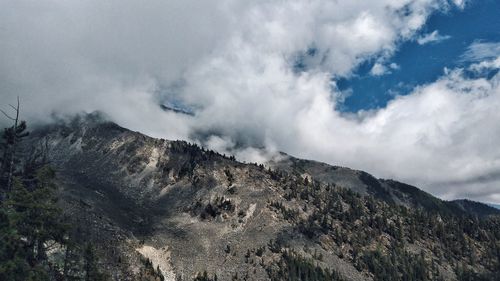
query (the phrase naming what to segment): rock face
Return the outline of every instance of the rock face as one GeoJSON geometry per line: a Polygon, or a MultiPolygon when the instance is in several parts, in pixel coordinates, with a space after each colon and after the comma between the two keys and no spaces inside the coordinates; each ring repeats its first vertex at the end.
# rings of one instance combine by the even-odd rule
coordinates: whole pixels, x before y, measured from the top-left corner
{"type": "MultiPolygon", "coordinates": [[[[364,172],[298,159],[285,155],[280,160],[268,163],[269,169],[263,166],[239,163],[233,159],[182,141],[173,141],[151,138],[104,121],[94,114],[35,130],[25,144],[25,155],[43,155],[58,172],[61,205],[76,227],[98,246],[104,271],[117,280],[140,280],[141,259],[148,258],[167,280],[192,280],[198,274],[206,271],[210,277],[216,274],[219,280],[279,280],[280,276],[287,276],[285,268],[291,261],[303,260],[306,267],[333,272],[338,280],[381,280],[368,262],[362,260],[360,253],[378,249],[383,253],[389,252],[393,244],[404,243],[402,247],[411,253],[422,253],[429,264],[439,262],[431,276],[443,276],[451,280],[458,278],[453,264],[470,261],[455,252],[451,258],[437,257],[448,249],[439,238],[419,236],[409,238],[410,222],[404,214],[417,209],[427,212],[436,218],[444,216],[464,216],[468,214],[492,215],[499,212],[486,206],[442,201],[416,188],[393,181],[379,180],[364,172]],[[392,226],[404,233],[397,237],[392,226]],[[353,242],[360,234],[363,238],[362,242],[353,242]],[[375,222],[379,216],[382,221],[379,228],[375,222]]],[[[490,272],[497,262],[485,254],[487,241],[494,239],[498,226],[494,229],[484,229],[487,238],[481,240],[466,233],[466,240],[471,240],[474,255],[485,260],[469,267],[478,272],[490,272]]]]}

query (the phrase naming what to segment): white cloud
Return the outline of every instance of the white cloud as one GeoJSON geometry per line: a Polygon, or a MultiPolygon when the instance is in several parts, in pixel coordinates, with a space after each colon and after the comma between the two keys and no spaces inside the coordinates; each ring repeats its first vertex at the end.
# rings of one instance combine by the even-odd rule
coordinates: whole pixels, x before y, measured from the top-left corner
{"type": "Polygon", "coordinates": [[[453,0],[453,2],[458,8],[463,9],[467,3],[469,1],[467,0],[453,0]]]}
{"type": "Polygon", "coordinates": [[[395,63],[392,63],[388,66],[392,69],[395,70],[399,70],[400,68],[400,66],[399,65],[395,63]]]}
{"type": "Polygon", "coordinates": [[[380,63],[375,63],[370,71],[370,74],[376,76],[380,76],[384,74],[388,73],[388,71],[387,67],[380,63]]]}
{"type": "MultiPolygon", "coordinates": [[[[331,77],[349,76],[362,61],[374,60],[387,70],[395,70],[399,66],[385,63],[402,40],[412,40],[432,12],[446,4],[440,0],[331,1],[327,0],[255,1],[150,1],[146,4],[132,1],[103,2],[99,1],[70,2],[54,1],[0,1],[0,94],[3,101],[13,100],[17,94],[21,96],[24,116],[32,122],[48,119],[51,113],[70,114],[80,111],[102,110],[123,126],[159,137],[197,140],[221,151],[236,151],[239,157],[255,162],[269,156],[255,148],[266,146],[272,152],[280,150],[299,156],[367,170],[378,176],[392,177],[418,184],[435,194],[451,198],[464,196],[498,203],[496,172],[500,161],[495,141],[500,138],[498,75],[490,79],[468,79],[458,70],[451,71],[435,83],[422,86],[408,96],[396,98],[384,109],[346,116],[335,110],[342,96],[331,77]],[[195,116],[163,112],[158,105],[163,100],[174,100],[195,109],[195,116]],[[294,72],[294,59],[309,49],[316,50],[308,58],[306,71],[294,72]]],[[[495,66],[492,62],[483,62],[482,68],[495,66]]]]}
{"type": "MultiPolygon", "coordinates": [[[[397,98],[386,107],[359,122],[347,124],[335,128],[318,130],[322,132],[331,132],[326,136],[318,136],[317,139],[326,139],[341,144],[328,146],[329,152],[324,150],[315,152],[315,158],[327,155],[329,159],[334,159],[348,166],[360,167],[373,172],[379,176],[397,178],[419,185],[446,198],[466,197],[496,202],[500,194],[497,188],[500,183],[500,177],[497,172],[500,167],[500,157],[495,144],[500,137],[500,130],[498,126],[500,115],[497,111],[500,105],[500,74],[488,80],[483,78],[471,79],[464,77],[461,70],[454,70],[434,83],[417,88],[414,92],[407,96],[397,98]],[[343,146],[351,148],[344,150],[343,146]]],[[[324,124],[340,123],[334,119],[324,124]]]]}
{"type": "Polygon", "coordinates": [[[373,66],[370,71],[370,74],[374,76],[379,76],[392,73],[391,70],[397,70],[401,67],[399,65],[395,63],[391,63],[387,66],[382,63],[384,62],[376,62],[373,66]]]}
{"type": "Polygon", "coordinates": [[[424,45],[430,43],[437,43],[448,39],[452,37],[448,35],[440,35],[438,30],[434,30],[433,32],[426,34],[423,35],[418,38],[417,39],[417,43],[420,45],[424,45]]]}
{"type": "MultiPolygon", "coordinates": [[[[248,55],[260,60],[268,59],[280,62],[286,71],[294,56],[312,46],[318,49],[316,57],[309,61],[311,71],[327,72],[336,75],[349,75],[357,64],[369,57],[393,53],[396,40],[409,37],[424,24],[427,17],[443,1],[417,0],[387,0],[368,3],[361,1],[296,0],[290,1],[256,1],[250,2],[229,0],[217,1],[151,1],[146,4],[133,1],[80,1],[76,2],[44,1],[10,1],[2,0],[0,12],[0,91],[7,100],[20,95],[29,111],[25,113],[32,119],[40,119],[53,110],[70,112],[97,109],[108,111],[112,116],[130,105],[121,103],[120,99],[140,89],[146,92],[164,88],[204,68],[204,63],[237,68],[243,56],[248,55]]],[[[256,60],[246,67],[261,67],[256,60]]],[[[126,110],[136,111],[133,107],[126,110]]]]}
{"type": "Polygon", "coordinates": [[[476,63],[475,63],[469,66],[468,69],[476,73],[481,73],[486,70],[487,71],[491,70],[500,69],[500,57],[496,57],[498,58],[490,60],[486,60],[476,63]]]}
{"type": "Polygon", "coordinates": [[[488,59],[496,58],[500,53],[500,42],[490,42],[476,41],[469,46],[466,51],[461,57],[461,61],[482,61],[488,59]]]}

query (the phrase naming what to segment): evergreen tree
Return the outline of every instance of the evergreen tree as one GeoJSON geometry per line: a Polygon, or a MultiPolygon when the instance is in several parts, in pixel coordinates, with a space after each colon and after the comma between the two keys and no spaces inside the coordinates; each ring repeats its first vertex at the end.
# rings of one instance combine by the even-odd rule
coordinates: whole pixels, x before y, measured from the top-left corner
{"type": "MultiPolygon", "coordinates": [[[[17,152],[18,144],[22,139],[28,135],[26,121],[19,121],[20,107],[19,96],[17,99],[17,106],[11,106],[15,113],[14,117],[11,116],[4,111],[0,110],[5,116],[13,122],[12,126],[4,129],[4,130],[0,144],[0,148],[3,150],[0,154],[0,187],[2,187],[3,191],[9,190],[12,186],[14,175],[16,171],[17,152]]],[[[4,197],[0,197],[1,200],[4,197]]]]}
{"type": "Polygon", "coordinates": [[[98,269],[98,259],[96,255],[94,247],[92,243],[88,243],[85,248],[84,253],[84,265],[85,281],[103,281],[107,279],[105,275],[101,273],[98,269]]]}
{"type": "Polygon", "coordinates": [[[55,183],[55,171],[43,161],[26,161],[23,168],[17,160],[16,147],[26,135],[26,122],[17,122],[15,126],[5,129],[2,136],[1,150],[0,188],[2,195],[0,199],[0,280],[24,281],[67,280],[81,280],[81,272],[85,272],[87,280],[105,280],[105,276],[99,273],[97,269],[97,257],[92,248],[80,249],[77,244],[68,242],[68,233],[69,227],[66,223],[61,210],[57,205],[57,187],[55,183]],[[52,264],[47,253],[49,248],[54,245],[58,245],[62,248],[66,248],[64,265],[52,264]],[[85,264],[85,269],[80,267],[85,264]]]}

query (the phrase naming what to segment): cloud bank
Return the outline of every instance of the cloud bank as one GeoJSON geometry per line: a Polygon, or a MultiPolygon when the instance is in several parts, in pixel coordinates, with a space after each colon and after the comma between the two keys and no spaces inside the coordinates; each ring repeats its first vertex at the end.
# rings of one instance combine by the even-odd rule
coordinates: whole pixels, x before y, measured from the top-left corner
{"type": "Polygon", "coordinates": [[[495,142],[500,136],[497,126],[500,116],[496,109],[499,105],[498,75],[471,78],[467,73],[495,69],[495,62],[489,58],[471,68],[448,71],[436,82],[418,87],[409,95],[396,98],[384,109],[345,115],[336,110],[343,97],[335,82],[338,78],[351,76],[359,64],[374,59],[386,70],[398,68],[386,63],[402,41],[413,40],[432,12],[455,5],[463,7],[463,1],[423,0],[343,1],[316,0],[266,1],[150,1],[146,4],[135,1],[2,1],[0,5],[0,94],[3,101],[12,101],[18,94],[22,99],[24,117],[33,122],[47,122],[53,114],[68,115],[83,111],[102,110],[120,125],[158,137],[196,141],[218,150],[236,153],[241,160],[262,161],[274,151],[281,150],[297,156],[366,170],[380,177],[390,177],[416,184],[434,194],[447,198],[465,197],[500,203],[500,194],[498,190],[500,157],[495,142]],[[161,110],[160,103],[189,109],[194,116],[161,110]]]}

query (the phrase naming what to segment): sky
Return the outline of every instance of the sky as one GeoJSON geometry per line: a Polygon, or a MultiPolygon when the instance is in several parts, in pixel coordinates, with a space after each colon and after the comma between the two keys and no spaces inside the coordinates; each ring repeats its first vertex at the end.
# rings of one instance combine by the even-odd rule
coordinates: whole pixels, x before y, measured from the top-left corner
{"type": "MultiPolygon", "coordinates": [[[[376,63],[376,59],[367,61],[358,68],[355,77],[348,77],[339,81],[339,88],[344,91],[349,90],[356,93],[345,100],[340,110],[353,112],[363,110],[385,107],[388,101],[392,100],[395,95],[406,95],[416,86],[432,82],[442,75],[445,67],[450,68],[465,67],[473,60],[467,60],[462,57],[467,50],[472,44],[480,42],[488,43],[500,41],[500,4],[493,0],[467,2],[466,8],[462,9],[455,7],[445,11],[439,11],[431,15],[414,40],[409,40],[401,43],[396,53],[391,57],[390,62],[386,63],[384,75],[373,75],[371,71],[376,63]],[[390,63],[394,62],[395,69],[391,69],[390,63]]],[[[496,55],[500,55],[497,50],[496,55]]]]}
{"type": "Polygon", "coordinates": [[[106,1],[0,0],[0,105],[5,110],[19,95],[22,106],[22,117],[32,124],[41,124],[84,112],[102,111],[113,121],[123,126],[155,137],[189,140],[249,162],[264,162],[281,150],[298,157],[364,170],[382,178],[391,178],[412,184],[444,199],[464,198],[500,204],[500,110],[500,21],[500,2],[491,0],[382,0],[378,1],[282,0],[253,1],[219,0],[150,1],[114,0],[106,1]]]}

